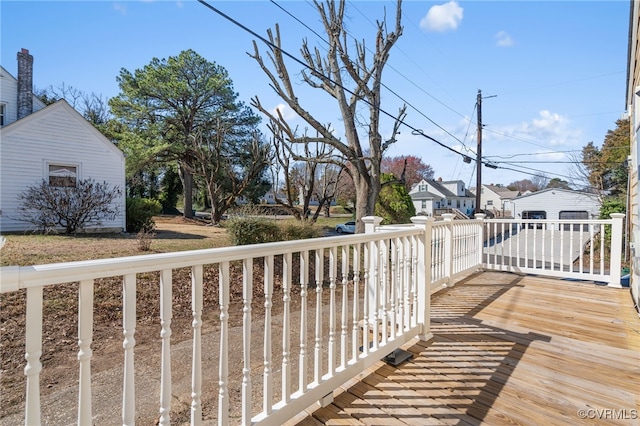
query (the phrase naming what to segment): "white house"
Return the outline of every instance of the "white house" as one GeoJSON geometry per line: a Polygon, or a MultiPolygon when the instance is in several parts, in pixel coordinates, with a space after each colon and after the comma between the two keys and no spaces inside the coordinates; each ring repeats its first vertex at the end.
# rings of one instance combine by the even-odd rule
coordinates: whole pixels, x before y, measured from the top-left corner
{"type": "Polygon", "coordinates": [[[483,184],[481,187],[480,202],[480,208],[483,210],[493,211],[495,216],[502,216],[510,214],[512,211],[512,205],[511,201],[521,194],[517,191],[513,191],[501,186],[483,184]]]}
{"type": "Polygon", "coordinates": [[[599,217],[601,204],[597,195],[590,193],[563,189],[551,188],[524,195],[516,198],[511,201],[513,209],[513,216],[517,219],[594,219],[599,217]]]}
{"type": "Polygon", "coordinates": [[[468,216],[475,209],[475,197],[465,186],[464,182],[459,180],[449,181],[442,181],[442,179],[436,180],[422,180],[411,188],[409,192],[417,213],[429,216],[433,216],[438,214],[438,210],[456,209],[468,216]]]}
{"type": "Polygon", "coordinates": [[[19,220],[18,208],[19,204],[18,195],[31,186],[37,185],[44,180],[48,182],[73,181],[92,179],[101,182],[106,181],[109,185],[120,188],[122,194],[117,201],[121,212],[114,220],[105,221],[100,230],[124,230],[126,226],[125,201],[125,160],[122,152],[63,99],[47,107],[32,95],[32,56],[24,48],[18,55],[18,79],[14,78],[3,67],[0,97],[2,124],[0,131],[0,232],[5,232],[33,230],[33,224],[19,220]]]}

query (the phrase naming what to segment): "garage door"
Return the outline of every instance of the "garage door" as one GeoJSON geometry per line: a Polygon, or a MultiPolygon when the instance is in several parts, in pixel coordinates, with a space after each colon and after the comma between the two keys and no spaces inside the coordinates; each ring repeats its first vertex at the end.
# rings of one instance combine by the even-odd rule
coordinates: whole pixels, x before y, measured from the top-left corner
{"type": "MultiPolygon", "coordinates": [[[[589,213],[586,211],[560,211],[559,216],[559,220],[589,220],[589,213]]],[[[573,224],[573,231],[580,231],[580,225],[578,224],[573,224]]],[[[571,228],[571,224],[563,224],[564,230],[568,230],[571,228]]],[[[584,224],[583,229],[584,231],[588,231],[588,225],[584,224]]]]}

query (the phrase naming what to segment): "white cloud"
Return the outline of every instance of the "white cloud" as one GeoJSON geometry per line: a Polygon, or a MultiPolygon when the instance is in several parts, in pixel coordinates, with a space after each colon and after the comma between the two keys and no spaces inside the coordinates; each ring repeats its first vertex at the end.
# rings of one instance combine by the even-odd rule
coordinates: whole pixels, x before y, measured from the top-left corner
{"type": "Polygon", "coordinates": [[[126,15],[127,13],[127,8],[124,4],[120,3],[114,3],[113,5],[113,9],[123,15],[126,15]]]}
{"type": "Polygon", "coordinates": [[[420,22],[420,28],[425,31],[444,32],[457,29],[463,17],[463,8],[460,7],[456,1],[451,1],[441,5],[432,6],[420,22]]]}
{"type": "Polygon", "coordinates": [[[511,37],[507,32],[503,31],[499,31],[494,37],[497,41],[497,46],[502,47],[509,47],[513,45],[514,43],[513,39],[511,37]]]}
{"type": "Polygon", "coordinates": [[[494,140],[503,139],[509,140],[500,143],[509,142],[509,147],[518,148],[519,152],[524,148],[528,146],[531,151],[565,149],[581,146],[581,130],[574,127],[568,118],[560,114],[551,112],[547,110],[541,110],[538,116],[530,121],[511,126],[503,127],[497,131],[507,136],[502,136],[488,132],[488,136],[494,140]],[[533,146],[537,148],[530,148],[533,146]]]}
{"type": "Polygon", "coordinates": [[[285,120],[290,120],[295,118],[299,116],[287,105],[282,103],[276,105],[270,112],[276,116],[277,116],[277,111],[279,110],[285,120]]]}

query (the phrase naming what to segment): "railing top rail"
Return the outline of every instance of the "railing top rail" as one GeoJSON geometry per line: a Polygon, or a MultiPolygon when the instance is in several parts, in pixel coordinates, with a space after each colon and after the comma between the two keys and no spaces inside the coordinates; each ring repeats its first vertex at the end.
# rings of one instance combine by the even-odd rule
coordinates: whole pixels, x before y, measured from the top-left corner
{"type": "Polygon", "coordinates": [[[579,224],[611,224],[614,219],[534,219],[520,218],[516,219],[510,218],[501,218],[497,219],[485,219],[484,222],[489,223],[524,223],[522,222],[531,223],[546,223],[579,224]]]}
{"type": "Polygon", "coordinates": [[[415,226],[390,229],[375,233],[316,238],[312,239],[215,248],[189,251],[130,256],[125,257],[25,266],[9,266],[0,268],[0,293],[15,291],[22,288],[44,285],[50,285],[89,279],[96,279],[130,274],[151,272],[166,269],[173,269],[231,261],[237,261],[249,258],[258,258],[268,255],[276,255],[372,242],[376,240],[403,237],[419,234],[425,230],[415,226]]]}

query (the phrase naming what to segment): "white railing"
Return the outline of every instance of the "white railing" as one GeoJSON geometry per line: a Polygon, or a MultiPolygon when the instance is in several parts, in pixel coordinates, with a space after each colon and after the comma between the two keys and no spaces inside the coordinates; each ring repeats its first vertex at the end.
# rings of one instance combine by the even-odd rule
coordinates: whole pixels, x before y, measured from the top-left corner
{"type": "Polygon", "coordinates": [[[161,357],[159,391],[145,390],[147,395],[156,394],[159,424],[171,424],[171,401],[177,394],[190,399],[191,424],[201,424],[204,411],[219,424],[281,424],[316,401],[328,402],[334,389],[413,338],[430,339],[430,294],[443,287],[453,286],[457,278],[481,268],[603,280],[615,285],[620,281],[620,251],[613,249],[596,260],[594,246],[602,243],[603,228],[611,227],[610,247],[621,248],[622,219],[619,215],[608,221],[558,221],[484,220],[482,216],[474,220],[454,221],[449,214],[443,222],[416,216],[410,225],[380,226],[380,217],[365,217],[365,234],[255,245],[23,267],[0,267],[0,293],[26,291],[25,374],[26,378],[25,425],[48,423],[41,410],[40,379],[43,348],[43,288],[78,281],[78,366],[79,370],[77,424],[113,423],[113,419],[95,418],[92,395],[94,285],[103,278],[122,277],[123,366],[121,418],[124,425],[134,424],[140,399],[136,400],[135,362],[136,342],[136,289],[140,276],[156,276],[159,291],[161,357]],[[172,307],[173,274],[186,267],[191,273],[191,385],[185,392],[172,385],[172,307]],[[218,342],[217,372],[203,372],[203,345],[213,338],[218,342]],[[243,351],[232,361],[231,340],[239,341],[243,351]],[[205,304],[205,294],[217,293],[216,304],[205,304]],[[203,395],[203,388],[217,390],[215,400],[203,395]],[[204,322],[215,311],[217,321],[204,322]]]}
{"type": "Polygon", "coordinates": [[[427,222],[419,217],[414,225],[397,228],[378,227],[379,218],[364,218],[368,230],[365,234],[246,246],[23,267],[0,268],[2,294],[26,288],[26,378],[25,425],[36,425],[42,422],[40,390],[41,356],[43,352],[43,288],[64,283],[79,282],[78,342],[79,386],[77,410],[77,424],[101,423],[93,415],[91,363],[92,359],[94,288],[96,280],[111,277],[122,277],[122,301],[124,375],[122,383],[122,424],[134,425],[136,417],[135,373],[136,331],[136,287],[139,276],[157,272],[160,294],[160,320],[161,364],[158,409],[160,424],[170,424],[172,394],[171,337],[173,273],[180,268],[190,268],[192,292],[192,378],[190,391],[192,424],[201,424],[204,409],[209,414],[217,404],[217,424],[280,424],[316,401],[323,400],[336,388],[414,337],[429,338],[429,293],[426,285],[428,266],[427,222]],[[219,342],[218,374],[213,378],[203,374],[203,340],[214,338],[219,342]],[[241,324],[242,356],[230,363],[230,320],[241,324]],[[204,333],[204,315],[217,311],[216,333],[204,333]],[[203,293],[218,292],[217,306],[204,306],[203,293]],[[203,400],[203,387],[217,389],[217,401],[203,400]],[[242,288],[241,300],[231,300],[230,289],[233,284],[242,288]],[[231,409],[241,413],[238,418],[230,418],[231,409]],[[273,321],[275,305],[281,320],[273,321]],[[256,343],[262,347],[262,351],[251,350],[256,343]],[[241,394],[239,401],[232,398],[241,394]]]}
{"type": "Polygon", "coordinates": [[[430,218],[428,222],[431,226],[431,249],[432,253],[431,260],[431,293],[437,291],[443,287],[451,287],[459,277],[479,269],[482,262],[482,233],[483,227],[482,220],[453,220],[454,214],[443,214],[444,221],[435,222],[430,218]]]}
{"type": "Polygon", "coordinates": [[[567,220],[495,219],[484,220],[485,236],[483,267],[487,269],[543,275],[555,277],[606,282],[609,286],[620,287],[622,251],[623,214],[616,213],[611,215],[611,219],[589,220],[567,220]]]}

